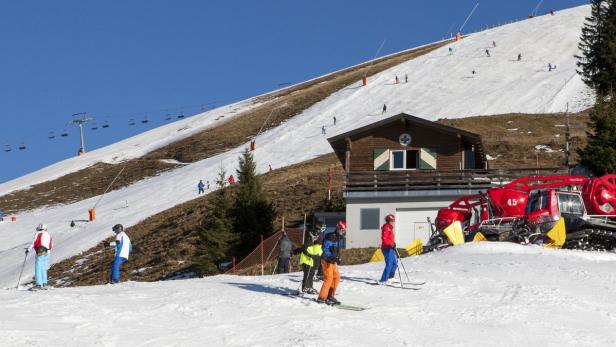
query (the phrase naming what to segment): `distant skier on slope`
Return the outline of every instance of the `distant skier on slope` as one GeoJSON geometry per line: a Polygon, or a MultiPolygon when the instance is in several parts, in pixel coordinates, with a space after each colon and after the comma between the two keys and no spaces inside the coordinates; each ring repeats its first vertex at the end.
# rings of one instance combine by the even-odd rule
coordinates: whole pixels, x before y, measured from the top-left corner
{"type": "Polygon", "coordinates": [[[517,59],[517,61],[521,61],[522,59],[522,55],[523,54],[519,53],[517,59]]]}
{"type": "Polygon", "coordinates": [[[335,126],[337,122],[337,120],[336,116],[331,117],[333,118],[333,125],[335,126]]]}
{"type": "Polygon", "coordinates": [[[452,47],[450,47],[448,48],[449,54],[449,55],[453,55],[453,51],[452,47]]]}
{"type": "Polygon", "coordinates": [[[124,231],[123,224],[117,224],[113,226],[112,230],[116,235],[115,241],[110,243],[110,246],[115,247],[115,256],[112,265],[110,283],[119,283],[121,276],[121,268],[124,263],[128,261],[129,256],[132,251],[132,246],[131,242],[129,238],[124,231]]]}
{"type": "Polygon", "coordinates": [[[290,273],[290,260],[291,254],[295,248],[297,248],[295,244],[290,240],[287,233],[284,230],[281,237],[278,242],[278,262],[276,267],[276,271],[278,274],[285,273],[290,273]]]}
{"type": "Polygon", "coordinates": [[[408,83],[408,74],[405,74],[405,83],[408,83]]]}
{"type": "Polygon", "coordinates": [[[201,194],[205,192],[204,187],[205,189],[205,185],[203,181],[201,179],[198,183],[197,188],[198,186],[198,194],[201,194]]]}
{"type": "Polygon", "coordinates": [[[313,281],[317,266],[316,259],[320,259],[320,255],[323,253],[321,244],[317,243],[318,234],[316,230],[314,230],[309,232],[306,236],[305,242],[301,248],[297,248],[294,252],[296,254],[300,254],[299,263],[303,270],[302,289],[302,293],[315,294],[319,294],[313,287],[313,281]]]}
{"type": "Polygon", "coordinates": [[[232,185],[235,183],[235,179],[233,175],[230,175],[229,179],[228,180],[229,184],[232,185]]]}
{"type": "Polygon", "coordinates": [[[328,234],[325,236],[323,246],[323,258],[321,262],[324,274],[324,280],[319,295],[318,302],[336,305],[341,303],[335,297],[336,290],[340,280],[340,274],[338,269],[338,265],[340,262],[340,243],[346,230],[346,223],[340,219],[336,227],[336,231],[328,234]]]}
{"type": "Polygon", "coordinates": [[[491,57],[491,55],[489,49],[486,49],[485,52],[487,57],[491,57]]]}
{"type": "Polygon", "coordinates": [[[394,214],[388,214],[385,218],[386,223],[382,226],[381,249],[385,259],[385,267],[380,280],[378,284],[384,284],[394,277],[397,269],[397,259],[395,247],[396,247],[394,232],[394,226],[395,218],[394,214]]]}
{"type": "Polygon", "coordinates": [[[492,41],[492,44],[495,49],[496,47],[496,42],[494,41],[492,41]]]}
{"type": "Polygon", "coordinates": [[[548,71],[550,72],[555,69],[556,69],[556,65],[552,65],[551,63],[548,63],[548,71]]]}
{"type": "Polygon", "coordinates": [[[323,125],[321,129],[321,134],[326,134],[325,126],[323,125]]]}
{"type": "Polygon", "coordinates": [[[47,289],[47,271],[49,267],[49,258],[52,247],[52,239],[50,235],[47,231],[47,224],[39,224],[36,228],[37,233],[36,233],[33,241],[29,247],[25,249],[26,257],[31,249],[35,250],[35,286],[31,289],[35,290],[40,289],[47,289]]]}
{"type": "Polygon", "coordinates": [[[385,105],[384,103],[382,110],[382,114],[386,113],[387,109],[386,103],[385,105]]]}

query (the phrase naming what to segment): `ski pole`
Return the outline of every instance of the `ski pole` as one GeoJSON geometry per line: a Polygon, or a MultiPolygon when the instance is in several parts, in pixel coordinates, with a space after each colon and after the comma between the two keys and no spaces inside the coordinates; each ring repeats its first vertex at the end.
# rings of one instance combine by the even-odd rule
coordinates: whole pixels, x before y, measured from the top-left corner
{"type": "Polygon", "coordinates": [[[272,274],[273,275],[275,274],[277,269],[278,263],[278,258],[277,258],[272,274]]]}
{"type": "Polygon", "coordinates": [[[400,258],[400,256],[397,249],[395,248],[394,248],[395,250],[398,262],[402,267],[405,273],[407,280],[408,281],[410,282],[410,279],[403,263],[400,258]]]}
{"type": "Polygon", "coordinates": [[[19,284],[22,276],[26,261],[28,254],[28,252],[26,252],[25,255],[24,260],[20,273],[17,284],[16,289],[17,290],[18,290],[19,284]]]}

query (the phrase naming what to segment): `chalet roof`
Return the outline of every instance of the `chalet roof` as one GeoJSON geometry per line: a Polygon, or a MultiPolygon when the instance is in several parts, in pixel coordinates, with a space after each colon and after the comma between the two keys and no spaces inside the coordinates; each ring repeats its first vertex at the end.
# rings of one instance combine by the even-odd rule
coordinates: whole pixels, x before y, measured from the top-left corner
{"type": "Polygon", "coordinates": [[[328,138],[329,143],[333,145],[334,143],[363,133],[367,133],[384,125],[392,123],[401,119],[405,119],[412,123],[423,126],[433,128],[440,131],[453,134],[459,135],[467,142],[473,144],[481,144],[481,136],[477,134],[453,127],[448,126],[424,119],[403,113],[399,114],[347,132],[328,138]]]}

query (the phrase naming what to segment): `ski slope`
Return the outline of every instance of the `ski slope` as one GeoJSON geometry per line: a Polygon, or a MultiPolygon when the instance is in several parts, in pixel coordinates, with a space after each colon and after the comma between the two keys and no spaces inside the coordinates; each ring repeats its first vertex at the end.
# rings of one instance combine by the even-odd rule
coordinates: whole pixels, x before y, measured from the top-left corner
{"type": "MultiPolygon", "coordinates": [[[[256,140],[257,147],[254,153],[259,172],[267,172],[269,163],[275,169],[302,162],[332,152],[326,138],[404,112],[432,120],[445,117],[451,118],[516,112],[536,113],[565,111],[568,102],[570,111],[581,111],[592,104],[592,96],[577,74],[574,55],[578,53],[577,43],[584,20],[589,13],[589,6],[584,6],[558,12],[556,16],[544,16],[500,27],[471,35],[460,42],[451,44],[382,72],[370,78],[368,86],[362,87],[360,81],[333,94],[277,127],[260,135],[256,140]],[[497,48],[491,48],[491,58],[486,57],[484,51],[495,40],[497,48]],[[552,72],[546,71],[548,62],[558,67],[552,72]],[[383,103],[389,108],[385,115],[380,114],[383,103]],[[518,53],[523,53],[523,62],[516,61],[518,53]],[[337,126],[332,125],[332,115],[337,117],[337,126]],[[404,75],[408,75],[409,83],[404,83],[404,75]],[[396,75],[402,83],[393,83],[396,75]],[[324,125],[327,135],[320,134],[324,125]],[[454,53],[449,55],[450,46],[454,53]]],[[[20,214],[17,223],[0,223],[0,287],[13,286],[23,262],[23,248],[32,240],[34,226],[41,222],[47,223],[55,242],[52,263],[87,250],[112,234],[109,228],[119,222],[129,227],[150,216],[196,197],[196,184],[199,179],[213,180],[220,167],[232,174],[237,166],[237,159],[244,148],[240,146],[222,154],[147,179],[108,194],[97,207],[97,221],[70,229],[70,220],[87,218],[87,209],[94,205],[98,197],[63,206],[41,209],[20,214]]],[[[212,125],[212,112],[153,130],[124,141],[89,153],[85,157],[70,159],[0,186],[0,193],[18,189],[74,171],[85,162],[90,165],[97,160],[115,160],[139,156],[163,143],[169,143],[184,136],[187,132],[178,131],[192,122],[200,122],[190,129],[205,128],[212,125]]],[[[250,100],[218,110],[219,115],[242,111],[255,105],[250,100]]],[[[24,273],[29,277],[32,273],[31,258],[24,273]]]]}
{"type": "Polygon", "coordinates": [[[369,307],[363,312],[344,311],[306,300],[279,295],[298,288],[302,273],[257,277],[240,277],[224,275],[199,279],[149,283],[128,282],[113,286],[78,287],[35,292],[8,290],[0,291],[0,346],[82,346],[89,345],[118,346],[537,346],[616,346],[616,302],[613,298],[616,287],[616,255],[563,250],[549,250],[534,246],[484,242],[459,246],[436,253],[402,260],[411,278],[428,282],[417,291],[366,284],[381,276],[383,263],[341,267],[342,281],[335,296],[344,303],[369,307]]]}

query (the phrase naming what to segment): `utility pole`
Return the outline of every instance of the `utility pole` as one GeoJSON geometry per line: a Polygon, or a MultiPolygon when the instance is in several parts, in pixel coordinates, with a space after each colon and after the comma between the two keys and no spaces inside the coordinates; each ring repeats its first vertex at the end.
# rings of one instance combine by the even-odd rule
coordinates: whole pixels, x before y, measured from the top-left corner
{"type": "Polygon", "coordinates": [[[74,124],[79,126],[80,134],[80,148],[78,152],[78,155],[82,155],[86,153],[84,140],[83,125],[94,119],[86,117],[86,112],[81,112],[83,113],[77,113],[72,115],[73,117],[77,117],[79,118],[75,118],[69,123],[74,124]]]}
{"type": "Polygon", "coordinates": [[[566,126],[565,143],[565,167],[567,171],[569,171],[570,161],[571,134],[570,129],[569,112],[568,114],[569,103],[567,103],[567,107],[566,114],[565,112],[567,122],[566,126]]]}

